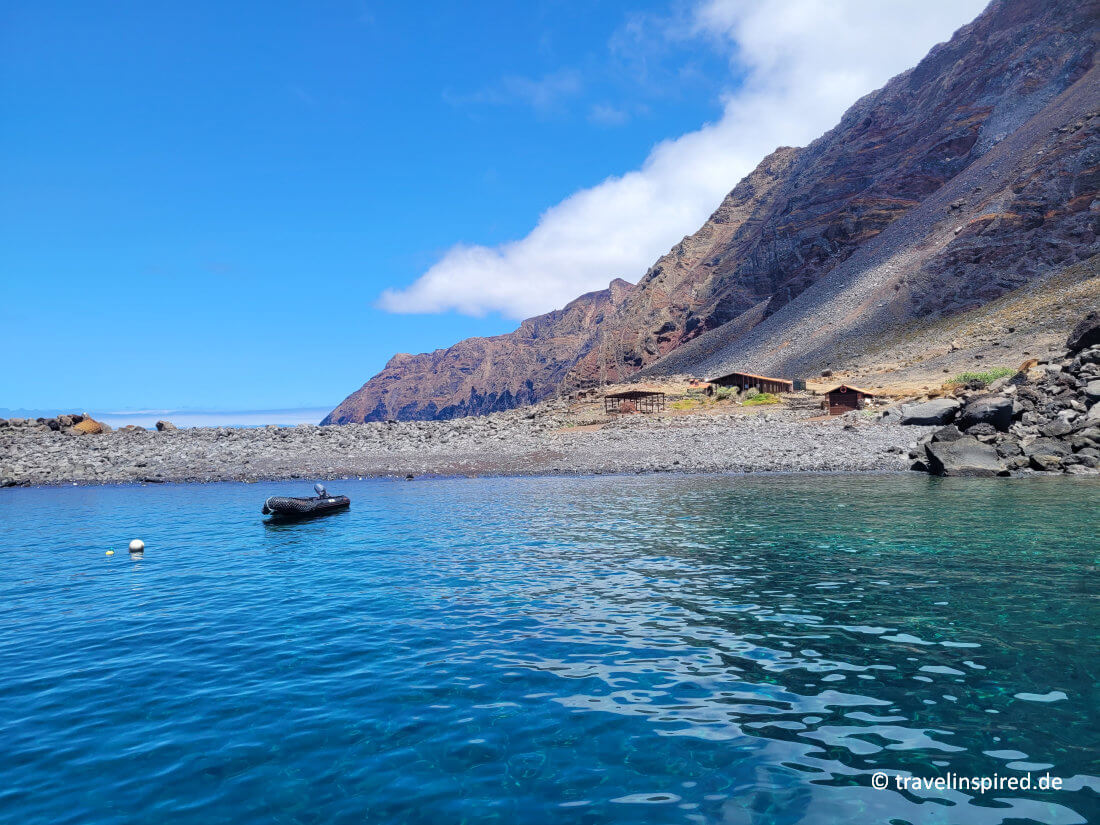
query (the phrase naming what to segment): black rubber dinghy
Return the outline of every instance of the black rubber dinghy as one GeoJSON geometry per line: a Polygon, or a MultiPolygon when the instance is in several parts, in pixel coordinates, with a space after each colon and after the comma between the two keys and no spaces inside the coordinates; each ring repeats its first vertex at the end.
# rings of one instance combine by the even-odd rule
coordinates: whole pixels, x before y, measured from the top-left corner
{"type": "Polygon", "coordinates": [[[287,521],[311,518],[345,510],[350,507],[350,498],[341,495],[329,496],[319,484],[317,497],[270,497],[263,503],[262,514],[272,516],[274,520],[287,521]]]}

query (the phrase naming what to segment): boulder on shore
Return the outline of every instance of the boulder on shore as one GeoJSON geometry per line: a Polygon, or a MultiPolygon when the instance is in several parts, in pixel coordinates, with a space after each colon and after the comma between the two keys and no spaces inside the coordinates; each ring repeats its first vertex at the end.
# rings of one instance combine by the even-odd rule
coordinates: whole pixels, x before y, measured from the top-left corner
{"type": "Polygon", "coordinates": [[[969,436],[964,437],[951,441],[930,442],[925,445],[928,470],[934,474],[955,477],[993,477],[1008,473],[998,457],[994,447],[969,436]]]}
{"type": "Polygon", "coordinates": [[[1004,432],[1008,430],[1012,423],[1013,417],[1013,400],[1005,396],[983,396],[970,401],[962,410],[956,423],[959,428],[964,431],[978,424],[988,424],[994,427],[997,431],[1004,432]]]}
{"type": "Polygon", "coordinates": [[[1022,446],[1022,453],[1028,456],[1040,454],[1060,456],[1064,456],[1070,454],[1072,450],[1071,446],[1060,440],[1053,438],[1046,437],[1032,440],[1022,446]]]}
{"type": "Polygon", "coordinates": [[[921,403],[901,406],[900,424],[933,426],[951,423],[961,405],[958,400],[947,398],[940,398],[921,403]]]}
{"type": "Polygon", "coordinates": [[[172,431],[176,431],[178,428],[169,421],[163,420],[156,421],[156,428],[158,432],[172,431]]]}
{"type": "Polygon", "coordinates": [[[931,439],[934,442],[946,442],[959,440],[964,437],[963,433],[954,424],[943,427],[932,434],[931,439]]]}
{"type": "Polygon", "coordinates": [[[109,430],[105,425],[88,417],[84,417],[80,422],[73,425],[72,430],[85,434],[101,434],[109,430]]]}
{"type": "Polygon", "coordinates": [[[1067,340],[1066,346],[1069,352],[1076,352],[1083,349],[1100,344],[1100,311],[1090,311],[1075,327],[1067,340]]]}

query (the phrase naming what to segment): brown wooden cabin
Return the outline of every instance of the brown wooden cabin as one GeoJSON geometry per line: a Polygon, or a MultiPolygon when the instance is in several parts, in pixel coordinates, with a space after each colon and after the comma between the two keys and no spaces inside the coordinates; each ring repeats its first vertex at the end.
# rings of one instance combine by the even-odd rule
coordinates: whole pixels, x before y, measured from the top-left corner
{"type": "Polygon", "coordinates": [[[734,372],[709,380],[712,385],[723,387],[735,387],[742,391],[751,387],[755,388],[759,391],[776,394],[793,392],[793,382],[785,379],[770,377],[744,372],[734,372]]]}
{"type": "Polygon", "coordinates": [[[867,400],[871,400],[875,397],[872,391],[848,385],[840,385],[827,393],[829,415],[838,415],[857,410],[862,409],[867,400]]]}
{"type": "Polygon", "coordinates": [[[604,396],[605,414],[620,414],[637,412],[642,413],[651,413],[665,411],[666,393],[646,390],[629,390],[608,394],[604,396]]]}

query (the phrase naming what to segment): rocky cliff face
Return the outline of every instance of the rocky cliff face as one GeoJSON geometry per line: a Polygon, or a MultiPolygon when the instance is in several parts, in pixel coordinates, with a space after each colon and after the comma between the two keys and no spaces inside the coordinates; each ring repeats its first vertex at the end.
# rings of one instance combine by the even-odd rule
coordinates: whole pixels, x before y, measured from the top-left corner
{"type": "Polygon", "coordinates": [[[515,332],[500,336],[466,339],[448,348],[420,355],[396,354],[380,373],[351,395],[323,420],[323,425],[386,420],[428,420],[487,414],[542,400],[556,391],[569,368],[592,346],[591,331],[622,304],[635,287],[622,279],[616,279],[604,290],[582,295],[562,309],[524,321],[515,332]]]}
{"type": "Polygon", "coordinates": [[[692,371],[709,376],[742,366],[769,373],[804,376],[851,362],[871,340],[898,333],[909,323],[982,306],[1049,274],[1068,270],[1079,262],[1089,277],[1097,278],[1100,255],[1100,67],[1093,67],[1013,132],[999,140],[943,186],[759,324],[745,330],[732,322],[688,343],[648,368],[649,373],[692,371]]]}
{"type": "MultiPolygon", "coordinates": [[[[877,295],[874,304],[904,302],[899,316],[958,311],[1011,290],[1051,265],[1067,264],[1093,254],[1087,207],[1096,194],[1095,139],[1088,132],[1088,93],[1097,104],[1094,80],[1087,78],[1095,47],[1097,4],[1011,0],[995,3],[948,42],[936,47],[919,65],[856,103],[833,130],[802,150],[779,150],[739,185],[705,226],[655,265],[639,283],[638,290],[600,334],[630,341],[627,357],[640,367],[661,361],[657,371],[707,374],[730,367],[779,370],[792,366],[776,355],[799,339],[799,330],[768,321],[810,287],[853,259],[848,269],[866,270],[883,232],[924,204],[1007,139],[1043,123],[1042,137],[1056,136],[1049,144],[1016,147],[1033,153],[1029,164],[1016,170],[984,168],[984,177],[939,209],[939,218],[962,222],[945,228],[952,245],[932,267],[939,279],[920,288],[877,295]],[[759,325],[760,348],[741,358],[736,342],[759,325]],[[1060,112],[1060,96],[1079,84],[1084,105],[1060,112]],[[734,205],[749,218],[733,225],[724,221],[724,211],[734,205]],[[1073,226],[1060,237],[1055,225],[1064,215],[1073,226]],[[721,330],[692,348],[680,347],[712,330],[721,330]]],[[[907,226],[910,241],[932,241],[935,220],[907,226]]],[[[828,323],[867,313],[867,306],[833,307],[828,323]]],[[[569,376],[582,384],[592,370],[569,376]]]]}
{"type": "Polygon", "coordinates": [[[560,386],[569,389],[651,372],[708,374],[735,367],[777,371],[804,370],[842,355],[858,335],[929,314],[955,312],[990,300],[1047,272],[1098,252],[1098,80],[1093,65],[1100,5],[1095,2],[996,0],[978,19],[932,50],[920,64],[856,103],[834,129],[806,148],[779,148],[734,188],[704,226],[655,263],[634,289],[620,288],[618,299],[585,296],[564,310],[526,322],[512,335],[468,341],[429,356],[401,356],[326,419],[336,422],[376,417],[448,417],[498,409],[546,396],[560,386]]]}

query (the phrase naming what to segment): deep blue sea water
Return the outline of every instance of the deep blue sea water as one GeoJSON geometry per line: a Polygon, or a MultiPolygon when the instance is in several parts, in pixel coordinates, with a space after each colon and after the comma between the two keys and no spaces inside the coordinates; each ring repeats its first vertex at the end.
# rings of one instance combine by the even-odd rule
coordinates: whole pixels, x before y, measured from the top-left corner
{"type": "Polygon", "coordinates": [[[976,823],[1100,821],[1097,566],[1100,549],[1100,483],[1075,479],[979,480],[826,475],[789,477],[625,477],[331,482],[328,489],[353,497],[348,513],[291,526],[263,525],[259,505],[270,494],[308,494],[309,483],[235,484],[4,490],[0,498],[0,820],[6,823],[976,823]],[[957,775],[1060,777],[1067,790],[989,792],[876,790],[874,771],[931,778],[957,775]],[[124,549],[137,536],[149,547],[139,560],[124,549]]]}

